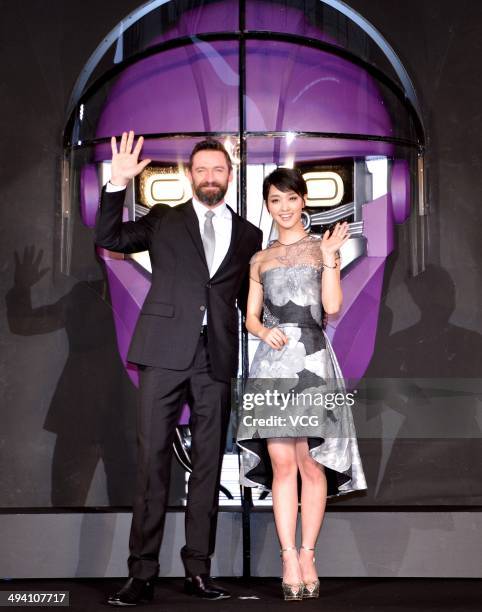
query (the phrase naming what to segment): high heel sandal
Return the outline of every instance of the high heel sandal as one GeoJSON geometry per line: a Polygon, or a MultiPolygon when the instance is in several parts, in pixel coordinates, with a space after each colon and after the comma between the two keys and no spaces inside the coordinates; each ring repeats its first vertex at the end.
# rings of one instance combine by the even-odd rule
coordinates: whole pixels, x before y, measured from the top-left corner
{"type": "MultiPolygon", "coordinates": [[[[304,585],[302,596],[304,598],[319,598],[320,582],[318,577],[315,581],[307,583],[303,583],[304,585]]],[[[304,546],[299,547],[306,550],[310,550],[314,551],[316,549],[304,546]]],[[[315,563],[315,557],[313,557],[313,563],[315,563]]]]}
{"type": "MultiPolygon", "coordinates": [[[[284,599],[286,601],[303,600],[304,584],[305,583],[301,582],[294,584],[289,584],[282,581],[282,587],[284,599]]],[[[297,550],[296,547],[288,547],[280,549],[280,556],[281,558],[284,552],[290,550],[297,550]]]]}

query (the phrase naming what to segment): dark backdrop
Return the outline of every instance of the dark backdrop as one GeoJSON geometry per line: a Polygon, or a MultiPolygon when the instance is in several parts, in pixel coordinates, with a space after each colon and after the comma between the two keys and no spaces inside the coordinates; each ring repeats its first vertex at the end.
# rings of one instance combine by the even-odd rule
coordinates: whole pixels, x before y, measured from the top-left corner
{"type": "MultiPolygon", "coordinates": [[[[131,493],[135,444],[135,391],[122,369],[117,353],[109,301],[101,269],[95,261],[88,231],[82,238],[86,257],[76,263],[73,277],[58,275],[59,168],[61,157],[61,135],[67,101],[79,72],[104,35],[141,2],[137,0],[17,0],[0,2],[0,50],[1,200],[0,351],[1,408],[0,453],[0,503],[2,507],[109,505],[129,504],[131,493]]],[[[476,0],[362,0],[347,1],[382,32],[396,50],[413,79],[422,104],[428,141],[427,164],[428,188],[427,269],[419,278],[410,278],[410,242],[408,224],[398,229],[398,251],[388,259],[376,352],[369,371],[369,376],[449,378],[482,377],[481,262],[482,114],[480,110],[482,98],[482,3],[476,0]]],[[[370,496],[345,503],[481,504],[480,435],[481,413],[469,408],[475,434],[464,439],[424,441],[401,438],[382,452],[380,441],[360,441],[370,485],[370,496]]]]}

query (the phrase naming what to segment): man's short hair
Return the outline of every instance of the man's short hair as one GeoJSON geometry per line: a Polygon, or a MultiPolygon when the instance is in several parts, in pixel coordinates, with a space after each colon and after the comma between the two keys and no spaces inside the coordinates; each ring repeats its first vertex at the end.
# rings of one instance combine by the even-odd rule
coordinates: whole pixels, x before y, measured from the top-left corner
{"type": "Polygon", "coordinates": [[[188,166],[190,171],[192,167],[193,158],[195,154],[201,151],[217,151],[222,152],[225,156],[229,171],[233,170],[232,169],[232,163],[229,155],[223,144],[215,139],[211,138],[208,138],[204,140],[197,143],[194,147],[190,155],[188,166]]]}

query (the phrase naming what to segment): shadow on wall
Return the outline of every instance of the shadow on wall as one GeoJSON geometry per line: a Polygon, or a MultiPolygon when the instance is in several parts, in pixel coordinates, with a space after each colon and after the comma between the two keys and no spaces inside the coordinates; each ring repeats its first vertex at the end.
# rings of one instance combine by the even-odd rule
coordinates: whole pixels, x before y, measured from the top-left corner
{"type": "Polygon", "coordinates": [[[482,503],[480,484],[482,477],[482,423],[480,405],[480,380],[482,376],[482,338],[480,333],[451,324],[450,318],[456,307],[455,285],[448,272],[437,265],[428,265],[425,271],[416,277],[407,278],[405,282],[409,294],[421,312],[421,320],[409,327],[390,336],[393,314],[386,304],[382,304],[375,353],[365,376],[366,381],[384,379],[382,397],[368,397],[367,410],[369,419],[380,419],[379,439],[365,440],[365,445],[373,459],[377,456],[377,474],[372,474],[374,502],[378,504],[451,505],[470,505],[482,503]]]}
{"type": "Polygon", "coordinates": [[[79,282],[64,296],[54,303],[32,308],[31,289],[49,270],[41,267],[43,252],[30,247],[25,249],[22,258],[15,252],[15,274],[14,285],[6,295],[8,324],[12,333],[27,336],[50,333],[64,328],[68,336],[69,354],[52,399],[43,428],[57,435],[53,457],[51,502],[53,506],[84,506],[99,460],[103,462],[106,477],[109,506],[131,506],[135,482],[135,434],[135,420],[136,390],[129,379],[118,354],[112,311],[109,299],[106,279],[79,282]]]}
{"type": "Polygon", "coordinates": [[[450,274],[440,266],[428,264],[424,272],[415,277],[406,278],[406,286],[411,297],[421,312],[421,319],[412,326],[389,336],[393,314],[386,304],[380,318],[389,324],[382,327],[387,337],[377,339],[378,348],[366,376],[421,377],[445,378],[466,377],[482,377],[482,337],[479,333],[450,323],[450,318],[456,307],[456,288],[450,274]]]}
{"type": "MultiPolygon", "coordinates": [[[[366,384],[366,416],[372,435],[359,441],[368,483],[367,497],[362,500],[348,500],[348,506],[351,502],[385,507],[409,505],[413,511],[436,505],[441,511],[435,527],[421,515],[389,527],[393,532],[395,545],[388,550],[382,539],[366,547],[366,534],[358,520],[347,519],[347,528],[351,529],[361,561],[369,574],[375,558],[382,568],[382,576],[398,576],[412,557],[419,555],[417,548],[434,538],[434,531],[450,533],[457,530],[453,515],[442,511],[448,506],[469,507],[482,504],[481,482],[482,478],[482,425],[480,403],[474,390],[480,389],[482,348],[482,339],[479,333],[449,323],[456,306],[455,285],[448,272],[438,266],[428,265],[425,271],[416,277],[406,278],[405,284],[410,296],[421,312],[420,320],[401,331],[391,334],[394,312],[382,301],[374,356],[364,377],[366,384]],[[476,384],[469,383],[472,376],[476,384]]],[[[380,515],[380,521],[392,521],[391,515],[380,515]]]]}

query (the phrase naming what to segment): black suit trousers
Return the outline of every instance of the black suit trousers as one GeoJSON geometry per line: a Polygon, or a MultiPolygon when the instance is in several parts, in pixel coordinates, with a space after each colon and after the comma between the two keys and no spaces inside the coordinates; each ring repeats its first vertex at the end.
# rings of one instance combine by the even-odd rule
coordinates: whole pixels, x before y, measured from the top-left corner
{"type": "Polygon", "coordinates": [[[171,464],[175,432],[184,400],[188,400],[191,410],[190,416],[192,472],[189,478],[187,504],[185,516],[186,544],[180,551],[186,575],[210,574],[210,557],[214,553],[218,508],[219,483],[230,410],[230,384],[212,378],[206,336],[200,336],[193,361],[188,369],[174,370],[147,366],[140,369],[140,402],[137,427],[138,443],[138,457],[137,480],[129,545],[130,555],[128,560],[129,576],[146,579],[157,576],[159,569],[159,553],[162,540],[168,496],[171,464]]]}

